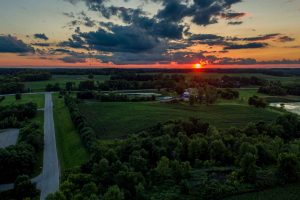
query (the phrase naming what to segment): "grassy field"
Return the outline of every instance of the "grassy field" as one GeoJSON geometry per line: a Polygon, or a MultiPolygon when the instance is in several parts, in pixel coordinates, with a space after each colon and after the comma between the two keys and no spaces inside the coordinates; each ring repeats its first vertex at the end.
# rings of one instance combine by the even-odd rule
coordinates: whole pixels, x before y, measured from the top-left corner
{"type": "Polygon", "coordinates": [[[6,96],[4,100],[1,103],[0,101],[0,106],[4,106],[12,104],[22,104],[32,102],[37,103],[39,109],[44,107],[44,103],[45,99],[44,94],[23,94],[21,100],[16,100],[14,95],[12,96],[6,96]]]}
{"type": "MultiPolygon", "coordinates": [[[[52,84],[59,83],[62,88],[64,88],[66,83],[69,82],[73,82],[77,85],[80,81],[88,80],[88,76],[86,75],[54,75],[51,80],[45,81],[31,82],[27,82],[26,81],[25,86],[27,90],[29,88],[31,92],[37,92],[44,91],[46,87],[48,84],[52,84]]],[[[95,81],[99,81],[102,82],[109,79],[110,77],[111,76],[101,75],[95,75],[94,78],[95,81]]]]}
{"type": "Polygon", "coordinates": [[[240,104],[219,104],[210,106],[198,105],[192,106],[184,104],[179,104],[173,105],[156,102],[136,103],[126,103],[122,102],[118,103],[109,103],[88,102],[80,104],[80,109],[84,116],[86,117],[98,134],[101,139],[111,139],[120,137],[137,132],[155,125],[160,122],[164,122],[177,119],[186,119],[190,117],[194,117],[199,118],[214,125],[219,128],[227,128],[233,126],[243,126],[252,121],[256,122],[262,120],[269,121],[274,119],[281,114],[280,112],[272,109],[260,109],[240,104]]]}
{"type": "Polygon", "coordinates": [[[86,151],[81,142],[79,135],[74,127],[70,117],[68,109],[65,107],[63,99],[58,98],[57,94],[53,94],[54,106],[54,116],[56,136],[57,145],[60,164],[62,171],[78,166],[85,162],[88,158],[88,155],[86,151]]]}
{"type": "Polygon", "coordinates": [[[259,192],[246,194],[235,196],[229,198],[223,199],[225,200],[299,200],[300,196],[300,184],[294,184],[296,185],[291,185],[283,187],[275,188],[276,189],[271,189],[259,192]]]}
{"type": "Polygon", "coordinates": [[[251,97],[255,95],[265,99],[268,103],[277,102],[300,102],[300,96],[294,96],[290,95],[284,96],[271,96],[264,94],[259,93],[258,94],[257,89],[248,88],[250,89],[243,88],[245,89],[238,89],[240,96],[238,99],[234,100],[229,100],[219,99],[217,103],[220,104],[242,104],[247,105],[249,97],[251,97]]]}
{"type": "Polygon", "coordinates": [[[271,81],[280,81],[284,84],[299,84],[300,80],[300,78],[299,76],[283,77],[267,75],[263,74],[255,73],[235,73],[231,74],[215,73],[207,73],[197,72],[193,72],[193,73],[186,74],[191,77],[195,76],[199,76],[205,78],[220,78],[226,75],[227,76],[232,76],[245,77],[249,77],[254,76],[259,78],[264,79],[271,81]]]}

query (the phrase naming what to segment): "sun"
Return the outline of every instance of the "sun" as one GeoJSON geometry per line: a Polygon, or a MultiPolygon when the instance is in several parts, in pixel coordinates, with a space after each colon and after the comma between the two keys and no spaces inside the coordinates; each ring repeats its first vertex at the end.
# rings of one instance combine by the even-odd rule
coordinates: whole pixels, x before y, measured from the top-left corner
{"type": "Polygon", "coordinates": [[[194,64],[194,68],[199,69],[200,69],[204,66],[201,65],[203,64],[198,63],[194,64]]]}

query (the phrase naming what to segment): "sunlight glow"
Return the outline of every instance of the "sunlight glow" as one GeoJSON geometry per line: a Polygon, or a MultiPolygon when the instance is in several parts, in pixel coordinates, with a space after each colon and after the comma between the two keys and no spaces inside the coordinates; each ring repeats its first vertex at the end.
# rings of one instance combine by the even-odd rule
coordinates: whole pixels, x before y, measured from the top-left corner
{"type": "Polygon", "coordinates": [[[198,63],[194,64],[194,68],[199,69],[200,69],[204,66],[201,65],[203,64],[198,63]]]}

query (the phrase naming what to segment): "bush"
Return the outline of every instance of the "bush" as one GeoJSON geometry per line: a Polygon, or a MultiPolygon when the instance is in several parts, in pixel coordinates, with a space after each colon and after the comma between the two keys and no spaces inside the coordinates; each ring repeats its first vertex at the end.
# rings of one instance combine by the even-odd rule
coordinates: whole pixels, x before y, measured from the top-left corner
{"type": "Polygon", "coordinates": [[[294,182],[298,180],[299,176],[298,174],[299,170],[299,162],[296,155],[292,153],[283,153],[279,155],[278,162],[278,172],[281,179],[286,183],[294,182]]]}

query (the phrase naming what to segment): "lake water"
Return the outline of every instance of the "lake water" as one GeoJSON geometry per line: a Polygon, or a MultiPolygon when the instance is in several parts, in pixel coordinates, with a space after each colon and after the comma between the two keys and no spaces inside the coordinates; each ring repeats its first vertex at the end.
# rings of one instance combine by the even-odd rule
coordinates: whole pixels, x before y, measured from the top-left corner
{"type": "Polygon", "coordinates": [[[295,113],[300,115],[300,102],[296,102],[294,103],[271,103],[270,106],[276,107],[280,108],[281,106],[281,104],[284,104],[284,109],[285,109],[290,112],[295,113]]]}

